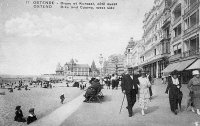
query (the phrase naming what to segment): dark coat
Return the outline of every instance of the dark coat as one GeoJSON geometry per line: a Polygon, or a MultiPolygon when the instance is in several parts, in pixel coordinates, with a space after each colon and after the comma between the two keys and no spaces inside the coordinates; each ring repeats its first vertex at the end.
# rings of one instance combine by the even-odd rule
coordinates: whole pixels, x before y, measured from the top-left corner
{"type": "Polygon", "coordinates": [[[15,114],[14,121],[23,122],[25,122],[25,120],[23,116],[22,110],[19,110],[15,112],[15,114]]]}
{"type": "Polygon", "coordinates": [[[86,95],[86,97],[92,95],[94,95],[100,91],[101,89],[102,88],[100,83],[98,82],[92,82],[91,87],[90,85],[86,91],[85,97],[86,95]]]}
{"type": "Polygon", "coordinates": [[[169,98],[175,99],[179,99],[178,98],[180,94],[181,83],[180,82],[182,81],[179,80],[179,85],[174,85],[171,77],[169,77],[168,80],[168,85],[166,89],[166,93],[170,92],[169,93],[169,98]],[[180,88],[177,88],[177,86],[180,86],[180,88]]]}
{"type": "Polygon", "coordinates": [[[123,92],[124,89],[127,93],[127,91],[131,91],[133,88],[133,86],[136,91],[137,94],[138,90],[138,86],[136,85],[139,85],[139,81],[137,76],[135,75],[133,76],[133,80],[129,74],[127,74],[123,76],[122,78],[121,87],[123,92]]]}
{"type": "Polygon", "coordinates": [[[32,115],[34,116],[28,116],[27,120],[27,124],[29,124],[37,120],[37,119],[36,115],[32,115]]]}

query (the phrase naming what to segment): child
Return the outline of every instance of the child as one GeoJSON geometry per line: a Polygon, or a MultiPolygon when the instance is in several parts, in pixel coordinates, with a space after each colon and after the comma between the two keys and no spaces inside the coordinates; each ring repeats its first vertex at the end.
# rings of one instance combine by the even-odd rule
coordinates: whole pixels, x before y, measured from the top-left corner
{"type": "Polygon", "coordinates": [[[62,104],[63,104],[65,97],[63,92],[61,96],[60,95],[61,103],[62,104]]]}
{"type": "Polygon", "coordinates": [[[23,113],[21,109],[21,106],[16,106],[15,110],[16,110],[15,114],[14,121],[22,122],[26,122],[25,118],[23,117],[23,113]]]}
{"type": "Polygon", "coordinates": [[[34,113],[34,108],[31,108],[29,111],[30,114],[27,119],[27,124],[29,124],[37,120],[37,118],[35,114],[34,113]]]}

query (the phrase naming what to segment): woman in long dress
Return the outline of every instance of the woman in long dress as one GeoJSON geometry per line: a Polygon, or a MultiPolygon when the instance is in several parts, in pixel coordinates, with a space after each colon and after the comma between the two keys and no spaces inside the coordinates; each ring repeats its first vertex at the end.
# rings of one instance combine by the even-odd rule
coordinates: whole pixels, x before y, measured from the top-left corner
{"type": "MultiPolygon", "coordinates": [[[[197,114],[200,115],[200,77],[199,72],[198,70],[194,70],[193,72],[193,76],[195,76],[189,81],[188,86],[188,88],[193,95],[191,97],[193,104],[193,105],[197,111],[197,114]]],[[[195,112],[194,109],[193,111],[195,112]]]]}
{"type": "Polygon", "coordinates": [[[178,78],[178,72],[177,70],[173,70],[175,71],[171,72],[171,77],[168,78],[168,85],[165,92],[166,93],[168,94],[169,91],[169,99],[171,111],[176,115],[177,115],[178,111],[178,104],[179,96],[181,85],[181,84],[178,78]]]}
{"type": "Polygon", "coordinates": [[[141,77],[138,78],[140,86],[139,84],[139,104],[141,108],[141,111],[142,115],[146,115],[145,114],[144,110],[147,109],[147,106],[150,100],[149,88],[151,85],[150,81],[149,80],[146,76],[146,73],[143,71],[141,71],[141,77]]]}

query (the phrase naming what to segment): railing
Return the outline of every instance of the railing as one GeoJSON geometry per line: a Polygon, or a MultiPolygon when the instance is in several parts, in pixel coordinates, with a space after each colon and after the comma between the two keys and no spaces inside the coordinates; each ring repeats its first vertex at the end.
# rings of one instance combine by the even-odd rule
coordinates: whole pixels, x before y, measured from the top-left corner
{"type": "Polygon", "coordinates": [[[181,34],[173,38],[172,43],[173,43],[179,40],[180,38],[181,40],[181,34]]]}
{"type": "Polygon", "coordinates": [[[200,53],[199,54],[200,50],[200,49],[192,49],[194,50],[189,50],[185,52],[183,52],[183,56],[182,57],[184,58],[196,55],[199,55],[200,53]]]}
{"type": "Polygon", "coordinates": [[[192,31],[197,28],[198,28],[199,24],[197,24],[195,25],[191,27],[190,27],[184,31],[184,34],[186,34],[192,31]]]}
{"type": "Polygon", "coordinates": [[[141,62],[141,64],[144,64],[150,62],[154,60],[162,57],[162,54],[157,54],[159,55],[152,56],[152,57],[147,59],[147,60],[141,62]]]}
{"type": "Polygon", "coordinates": [[[164,35],[164,37],[162,38],[166,39],[170,39],[171,38],[171,34],[167,34],[169,35],[164,35]]]}
{"type": "Polygon", "coordinates": [[[170,56],[169,60],[171,61],[175,59],[181,58],[182,57],[181,53],[179,54],[177,54],[170,56]]]}
{"type": "Polygon", "coordinates": [[[189,11],[191,10],[189,9],[192,9],[196,7],[197,6],[199,6],[199,3],[200,1],[198,0],[196,2],[189,6],[184,10],[184,14],[185,14],[189,11]]]}
{"type": "Polygon", "coordinates": [[[171,16],[169,12],[165,17],[164,20],[163,25],[167,23],[169,21],[170,21],[171,16]]]}
{"type": "Polygon", "coordinates": [[[181,19],[181,16],[177,17],[175,20],[174,18],[173,25],[173,26],[177,24],[181,19]]]}

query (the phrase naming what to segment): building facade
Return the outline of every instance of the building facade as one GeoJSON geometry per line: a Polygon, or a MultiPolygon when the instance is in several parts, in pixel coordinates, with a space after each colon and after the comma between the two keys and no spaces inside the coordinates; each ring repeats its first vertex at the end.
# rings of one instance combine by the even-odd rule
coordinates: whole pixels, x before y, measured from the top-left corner
{"type": "Polygon", "coordinates": [[[131,40],[129,42],[125,52],[126,60],[126,64],[127,68],[131,68],[138,67],[150,72],[151,76],[155,78],[159,78],[167,76],[175,69],[180,72],[180,76],[182,83],[187,83],[192,77],[192,70],[196,69],[200,69],[200,52],[200,46],[199,39],[200,29],[199,18],[200,0],[155,0],[153,8],[149,12],[145,14],[145,17],[143,22],[144,24],[143,28],[144,32],[142,40],[142,44],[140,46],[131,40]],[[140,57],[139,64],[137,60],[138,55],[140,57]],[[139,48],[141,53],[137,52],[139,48]]]}
{"type": "Polygon", "coordinates": [[[169,59],[170,63],[170,65],[162,72],[169,72],[175,69],[177,69],[181,74],[181,80],[183,83],[187,83],[192,77],[192,71],[187,69],[189,66],[196,62],[199,58],[200,45],[199,42],[199,34],[200,30],[199,21],[199,9],[200,1],[198,0],[173,0],[171,8],[171,24],[172,28],[171,31],[172,35],[171,46],[171,55],[169,59]]]}
{"type": "Polygon", "coordinates": [[[114,54],[116,55],[112,55],[108,57],[108,60],[105,60],[103,64],[103,74],[105,75],[109,75],[116,74],[121,75],[124,71],[124,62],[125,58],[124,55],[120,55],[114,54]]]}
{"type": "Polygon", "coordinates": [[[124,54],[125,56],[125,62],[124,64],[125,68],[129,70],[131,74],[132,72],[133,74],[133,72],[138,70],[140,68],[138,67],[140,64],[140,56],[141,54],[144,50],[144,42],[143,40],[135,41],[134,42],[133,38],[131,38],[130,41],[129,41],[124,54]]]}
{"type": "Polygon", "coordinates": [[[90,66],[87,64],[79,64],[75,63],[73,59],[71,61],[66,63],[63,67],[60,65],[60,63],[57,65],[56,72],[57,75],[70,76],[90,76],[90,66]]]}
{"type": "Polygon", "coordinates": [[[100,75],[100,71],[98,70],[94,61],[93,60],[90,70],[90,76],[92,77],[96,77],[100,75]]]}
{"type": "Polygon", "coordinates": [[[168,65],[168,58],[170,55],[170,24],[169,19],[170,21],[169,10],[170,5],[171,7],[172,1],[168,0],[155,0],[153,8],[147,13],[145,14],[145,18],[143,22],[144,24],[143,28],[144,30],[143,38],[144,42],[145,49],[144,53],[140,56],[140,67],[141,67],[145,70],[150,72],[151,76],[155,78],[161,78],[163,73],[162,74],[162,70],[168,65]]]}

